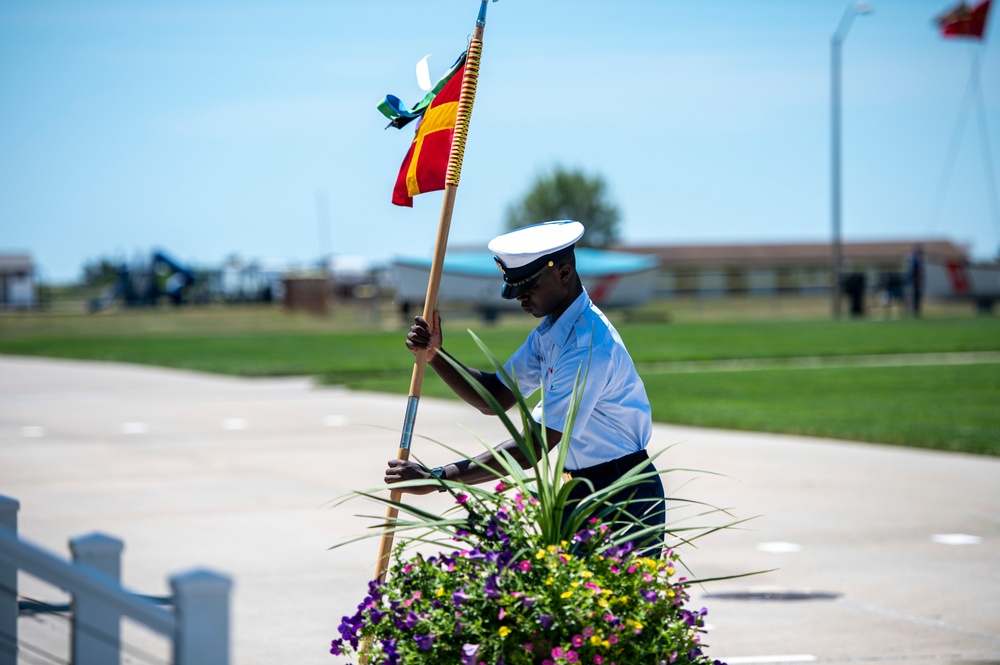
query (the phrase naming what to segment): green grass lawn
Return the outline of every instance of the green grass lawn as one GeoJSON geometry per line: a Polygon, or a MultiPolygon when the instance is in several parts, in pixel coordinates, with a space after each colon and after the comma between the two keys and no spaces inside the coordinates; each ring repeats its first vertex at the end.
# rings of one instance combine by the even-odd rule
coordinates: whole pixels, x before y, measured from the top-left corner
{"type": "MultiPolygon", "coordinates": [[[[993,359],[972,364],[921,364],[914,366],[800,367],[788,364],[788,359],[980,352],[1000,352],[1000,317],[977,317],[842,321],[752,318],[741,320],[679,320],[669,323],[631,323],[612,315],[641,372],[658,422],[809,435],[995,455],[1000,455],[1000,365],[993,359]],[[717,362],[742,359],[764,364],[735,371],[717,362]],[[677,371],[678,363],[705,362],[704,366],[677,371]]],[[[396,318],[371,321],[346,311],[328,319],[293,316],[268,307],[109,313],[101,316],[0,316],[0,353],[132,362],[247,376],[314,375],[324,382],[360,389],[406,393],[413,361],[403,344],[406,326],[396,318]]],[[[487,364],[465,330],[471,327],[498,357],[507,357],[523,340],[534,321],[524,317],[505,317],[499,326],[488,326],[469,316],[445,316],[445,347],[473,366],[487,364]]],[[[448,389],[429,371],[422,395],[450,396],[448,389]]]]}

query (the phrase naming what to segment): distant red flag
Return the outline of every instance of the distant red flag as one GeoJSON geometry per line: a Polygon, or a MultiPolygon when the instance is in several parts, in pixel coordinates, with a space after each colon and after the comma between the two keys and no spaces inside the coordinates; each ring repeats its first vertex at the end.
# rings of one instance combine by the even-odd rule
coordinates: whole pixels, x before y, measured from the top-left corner
{"type": "Polygon", "coordinates": [[[970,7],[968,3],[962,2],[937,17],[936,22],[940,29],[943,37],[948,38],[967,38],[982,39],[985,32],[987,18],[990,6],[991,0],[983,0],[974,7],[970,7]]]}
{"type": "Polygon", "coordinates": [[[392,203],[399,206],[413,207],[413,196],[423,193],[445,189],[446,175],[455,127],[465,68],[464,57],[461,66],[450,74],[450,78],[435,96],[420,118],[414,139],[403,161],[393,192],[392,203]]]}

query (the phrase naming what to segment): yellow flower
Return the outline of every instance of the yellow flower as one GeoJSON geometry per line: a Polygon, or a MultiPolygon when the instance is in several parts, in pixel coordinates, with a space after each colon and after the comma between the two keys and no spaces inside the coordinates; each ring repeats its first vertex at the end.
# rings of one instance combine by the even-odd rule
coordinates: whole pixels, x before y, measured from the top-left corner
{"type": "Polygon", "coordinates": [[[547,585],[551,585],[555,582],[554,581],[552,577],[550,577],[545,580],[545,584],[547,585]]]}
{"type": "Polygon", "coordinates": [[[610,647],[611,646],[609,641],[608,640],[604,640],[601,642],[601,646],[606,649],[610,647]]]}
{"type": "Polygon", "coordinates": [[[571,590],[563,592],[560,596],[563,600],[564,599],[570,598],[573,594],[574,592],[571,590]]]}
{"type": "Polygon", "coordinates": [[[570,583],[570,585],[571,587],[576,588],[578,587],[580,583],[576,581],[574,581],[570,583]]]}
{"type": "Polygon", "coordinates": [[[602,639],[598,635],[594,635],[590,637],[590,641],[593,646],[600,646],[602,643],[602,639]]]}
{"type": "Polygon", "coordinates": [[[667,589],[666,594],[668,598],[672,598],[676,595],[673,589],[667,589]]]}
{"type": "Polygon", "coordinates": [[[607,600],[603,598],[602,598],[597,601],[600,608],[608,608],[609,604],[607,600]]]}
{"type": "Polygon", "coordinates": [[[438,588],[435,593],[436,596],[439,597],[443,595],[444,593],[444,589],[442,588],[438,588]]]}
{"type": "Polygon", "coordinates": [[[553,545],[549,545],[547,548],[547,550],[551,553],[555,553],[556,549],[557,548],[553,545]]]}
{"type": "Polygon", "coordinates": [[[545,551],[543,550],[539,550],[536,554],[536,559],[543,559],[545,556],[545,551]]]}
{"type": "Polygon", "coordinates": [[[594,574],[590,571],[589,570],[585,570],[581,572],[581,576],[587,579],[591,578],[594,574]]]}
{"type": "Polygon", "coordinates": [[[672,567],[668,567],[666,570],[668,576],[672,576],[675,572],[675,569],[672,567]]]}
{"type": "Polygon", "coordinates": [[[509,627],[505,626],[501,626],[498,632],[500,637],[503,638],[505,637],[511,632],[509,627]]]}

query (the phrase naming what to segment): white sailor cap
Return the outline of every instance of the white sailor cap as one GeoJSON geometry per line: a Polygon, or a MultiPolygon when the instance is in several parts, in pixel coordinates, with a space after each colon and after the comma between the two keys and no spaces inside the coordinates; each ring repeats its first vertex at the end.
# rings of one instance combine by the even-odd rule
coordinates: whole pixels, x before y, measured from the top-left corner
{"type": "Polygon", "coordinates": [[[584,235],[584,226],[579,222],[571,220],[545,222],[518,229],[494,238],[488,246],[503,275],[504,283],[501,289],[501,296],[505,299],[513,299],[528,292],[535,284],[543,271],[571,253],[575,244],[584,235]]]}

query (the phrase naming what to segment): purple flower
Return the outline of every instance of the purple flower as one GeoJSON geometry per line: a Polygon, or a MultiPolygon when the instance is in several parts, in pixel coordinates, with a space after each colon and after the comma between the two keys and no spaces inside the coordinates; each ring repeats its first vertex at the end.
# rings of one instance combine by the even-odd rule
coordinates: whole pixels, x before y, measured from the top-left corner
{"type": "Polygon", "coordinates": [[[452,601],[455,607],[458,608],[466,602],[468,601],[468,597],[463,589],[459,589],[452,594],[452,601]]]}
{"type": "Polygon", "coordinates": [[[499,537],[504,533],[497,519],[491,517],[487,524],[486,533],[487,538],[491,539],[495,539],[499,537]]]}
{"type": "Polygon", "coordinates": [[[500,597],[502,594],[497,585],[497,574],[492,574],[487,577],[484,587],[484,592],[488,598],[493,599],[500,597]]]}
{"type": "Polygon", "coordinates": [[[548,629],[552,626],[553,617],[547,614],[539,614],[539,621],[544,629],[548,629]]]}
{"type": "Polygon", "coordinates": [[[408,629],[412,629],[419,621],[419,616],[411,610],[403,620],[404,627],[408,629]]]}
{"type": "Polygon", "coordinates": [[[342,621],[338,627],[338,629],[344,642],[350,643],[352,647],[356,649],[359,643],[358,632],[361,628],[362,622],[360,611],[352,617],[343,617],[342,621]]]}
{"type": "Polygon", "coordinates": [[[414,639],[418,647],[422,651],[428,651],[431,649],[436,636],[434,635],[415,635],[414,639]]]}
{"type": "Polygon", "coordinates": [[[462,645],[462,652],[461,665],[476,665],[476,659],[479,647],[479,644],[467,644],[462,645]]]}
{"type": "Polygon", "coordinates": [[[399,653],[396,650],[396,639],[383,639],[381,642],[384,653],[386,657],[385,661],[383,661],[383,665],[399,665],[400,661],[399,653]]]}
{"type": "Polygon", "coordinates": [[[651,590],[644,590],[640,592],[640,593],[647,602],[654,603],[657,601],[657,595],[655,591],[651,590]]]}
{"type": "Polygon", "coordinates": [[[343,639],[336,639],[331,642],[331,648],[330,653],[333,655],[341,655],[343,652],[342,648],[343,644],[343,639]]]}

